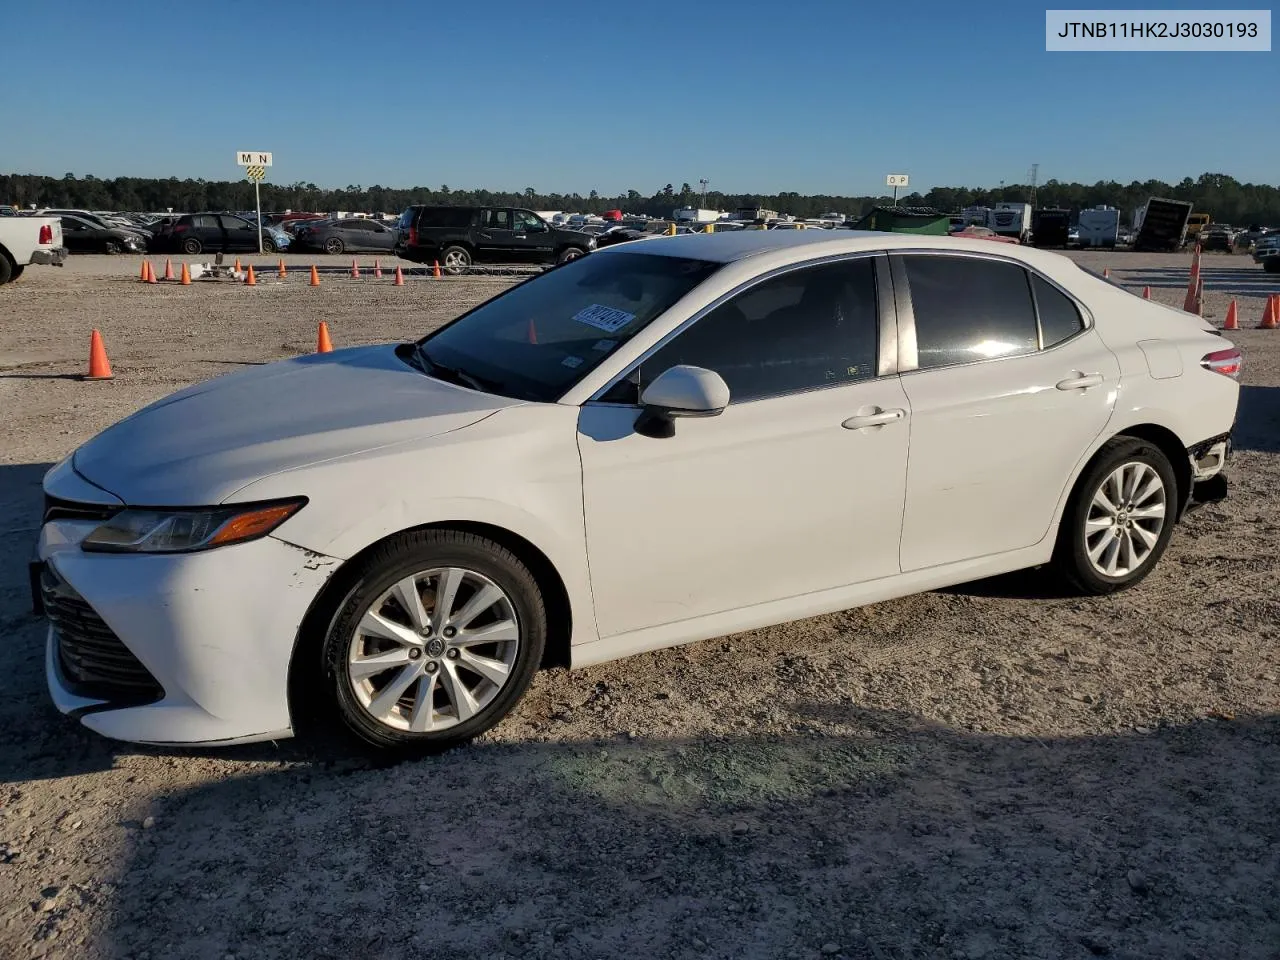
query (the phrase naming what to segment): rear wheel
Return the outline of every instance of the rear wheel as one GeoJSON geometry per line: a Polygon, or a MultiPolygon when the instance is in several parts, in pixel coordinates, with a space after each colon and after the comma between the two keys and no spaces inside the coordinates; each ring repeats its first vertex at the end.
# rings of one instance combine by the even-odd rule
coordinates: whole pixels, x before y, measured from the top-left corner
{"type": "Polygon", "coordinates": [[[1167,547],[1178,511],[1178,489],[1173,467],[1163,452],[1154,445],[1134,438],[1116,437],[1104,445],[1084,473],[1063,516],[1053,564],[1059,575],[1070,585],[1085,594],[1106,594],[1131,586],[1149,574],[1167,547]]]}
{"type": "Polygon", "coordinates": [[[198,238],[190,237],[184,240],[182,244],[183,251],[188,254],[199,254],[202,250],[202,245],[198,238]]]}
{"type": "Polygon", "coordinates": [[[502,546],[475,535],[449,530],[427,530],[398,535],[372,553],[357,570],[355,585],[335,615],[324,641],[325,678],[336,710],[344,725],[364,742],[378,748],[406,752],[431,752],[466,742],[495,725],[514,707],[529,685],[541,659],[546,637],[546,610],[536,581],[522,562],[502,546]]]}
{"type": "Polygon", "coordinates": [[[458,275],[464,273],[472,265],[472,257],[468,250],[459,246],[451,246],[444,249],[441,255],[441,264],[443,271],[452,275],[458,275]]]}
{"type": "Polygon", "coordinates": [[[345,246],[343,241],[337,237],[329,237],[324,244],[324,248],[328,253],[336,255],[344,252],[345,246]]]}
{"type": "Polygon", "coordinates": [[[266,253],[275,253],[277,248],[273,239],[269,237],[264,237],[262,242],[263,246],[263,251],[266,253]]]}
{"type": "Polygon", "coordinates": [[[0,253],[0,286],[16,278],[18,274],[16,265],[3,253],[0,253]]]}
{"type": "MultiPolygon", "coordinates": [[[[9,280],[11,281],[17,281],[22,275],[26,265],[15,265],[11,268],[9,280]]],[[[0,259],[4,259],[2,256],[0,259]]]]}

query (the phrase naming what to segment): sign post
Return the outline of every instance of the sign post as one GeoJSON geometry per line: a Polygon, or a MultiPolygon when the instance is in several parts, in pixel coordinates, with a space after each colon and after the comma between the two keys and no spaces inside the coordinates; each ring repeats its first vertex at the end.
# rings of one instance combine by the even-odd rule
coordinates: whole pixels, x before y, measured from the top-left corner
{"type": "Polygon", "coordinates": [[[255,186],[255,205],[257,214],[258,248],[259,255],[263,252],[260,193],[260,181],[265,178],[266,171],[272,164],[272,156],[271,152],[246,151],[237,151],[237,164],[246,168],[246,178],[253,182],[255,186]]]}
{"type": "Polygon", "coordinates": [[[897,193],[899,188],[906,188],[909,184],[909,176],[905,174],[891,174],[886,176],[886,186],[892,187],[893,191],[893,203],[896,208],[897,205],[897,193]]]}

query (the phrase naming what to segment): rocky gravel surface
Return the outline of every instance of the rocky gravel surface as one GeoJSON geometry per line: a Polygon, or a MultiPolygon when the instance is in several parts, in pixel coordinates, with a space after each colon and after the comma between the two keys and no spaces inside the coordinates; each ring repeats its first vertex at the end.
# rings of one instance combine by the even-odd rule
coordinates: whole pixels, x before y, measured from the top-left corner
{"type": "MultiPolygon", "coordinates": [[[[501,288],[506,279],[345,280],[330,260],[320,288],[307,287],[300,257],[283,283],[260,270],[258,287],[139,285],[135,260],[81,256],[61,271],[35,268],[0,292],[0,958],[108,958],[662,958],[1218,958],[1275,960],[1280,944],[1280,331],[1239,331],[1246,364],[1230,499],[1189,516],[1158,569],[1137,589],[1103,600],[1061,597],[1034,574],[1006,577],[567,673],[543,673],[513,716],[473,745],[430,760],[382,766],[328,743],[292,741],[215,751],[146,748],[103,740],[52,709],[43,685],[43,626],[29,614],[25,565],[36,532],[42,472],[99,429],[178,387],[250,364],[314,349],[317,322],[325,319],[337,346],[415,336],[501,288]],[[81,383],[91,328],[102,330],[116,376],[111,382],[81,383]]],[[[1242,256],[1205,256],[1206,311],[1220,323],[1233,296],[1249,328],[1280,283],[1242,256]]],[[[1118,252],[1071,256],[1180,306],[1189,257],[1118,252]]]]}

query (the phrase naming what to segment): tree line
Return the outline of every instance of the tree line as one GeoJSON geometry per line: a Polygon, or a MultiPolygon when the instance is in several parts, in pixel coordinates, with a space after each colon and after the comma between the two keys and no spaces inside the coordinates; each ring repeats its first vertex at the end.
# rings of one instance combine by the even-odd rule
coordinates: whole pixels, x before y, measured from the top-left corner
{"type": "MultiPolygon", "coordinates": [[[[670,217],[676,207],[692,206],[728,210],[756,206],[807,218],[833,212],[856,217],[876,206],[891,204],[890,196],[803,195],[792,191],[773,194],[728,194],[712,190],[704,196],[685,181],[678,189],[669,183],[649,196],[632,189],[620,195],[541,193],[531,186],[519,191],[457,190],[445,186],[402,188],[354,185],[328,190],[311,183],[277,184],[266,182],[261,185],[263,211],[339,211],[397,213],[413,203],[522,206],[530,209],[598,213],[613,209],[659,217],[670,217]]],[[[68,173],[61,178],[20,174],[0,175],[0,202],[16,205],[120,211],[251,210],[254,206],[254,188],[250,182],[195,179],[122,177],[107,179],[68,173]]],[[[1172,184],[1154,180],[1125,184],[1106,180],[1091,185],[1050,180],[1035,189],[1035,206],[1078,210],[1104,204],[1118,208],[1125,222],[1151,195],[1191,201],[1197,211],[1210,213],[1215,221],[1239,226],[1280,224],[1280,186],[1239,182],[1226,174],[1207,173],[1172,184]]],[[[1014,183],[996,188],[936,187],[924,193],[914,192],[898,199],[903,206],[929,206],[947,213],[969,206],[989,206],[999,202],[1031,202],[1032,187],[1014,183]]]]}

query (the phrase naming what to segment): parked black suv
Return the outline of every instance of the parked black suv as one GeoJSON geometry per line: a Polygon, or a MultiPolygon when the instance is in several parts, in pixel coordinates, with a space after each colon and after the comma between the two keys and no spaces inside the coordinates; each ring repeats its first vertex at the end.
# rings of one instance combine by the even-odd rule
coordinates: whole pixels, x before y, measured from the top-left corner
{"type": "Polygon", "coordinates": [[[511,263],[560,264],[586,254],[596,248],[595,238],[586,233],[552,226],[531,211],[519,208],[479,206],[436,206],[414,205],[405,210],[399,219],[400,240],[396,250],[400,257],[420,263],[439,262],[443,271],[452,274],[462,273],[473,263],[511,263]]]}

